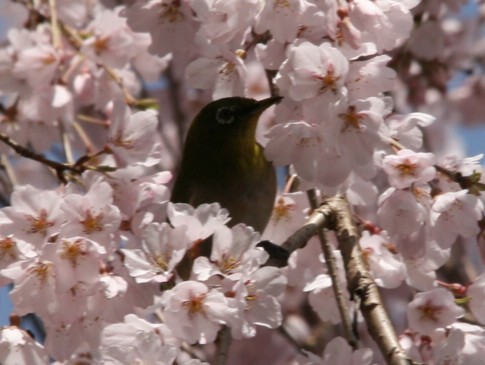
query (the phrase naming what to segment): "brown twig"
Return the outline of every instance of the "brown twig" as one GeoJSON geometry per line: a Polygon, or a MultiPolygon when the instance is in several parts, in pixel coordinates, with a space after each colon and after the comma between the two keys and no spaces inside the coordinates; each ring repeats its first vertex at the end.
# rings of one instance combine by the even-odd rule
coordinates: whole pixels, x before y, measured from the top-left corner
{"type": "Polygon", "coordinates": [[[227,362],[228,353],[229,349],[232,339],[230,329],[225,325],[219,332],[216,342],[217,349],[214,361],[214,365],[225,365],[227,362]]]}
{"type": "MultiPolygon", "coordinates": [[[[341,319],[345,338],[349,344],[354,350],[357,349],[357,337],[353,330],[351,316],[350,318],[348,304],[343,293],[342,284],[339,279],[338,274],[338,269],[335,256],[332,247],[326,238],[323,228],[317,230],[317,233],[325,260],[329,275],[332,282],[332,287],[334,294],[341,319]]],[[[310,201],[310,207],[314,210],[318,208],[318,202],[315,190],[313,189],[307,192],[309,203],[310,201]]]]}
{"type": "Polygon", "coordinates": [[[106,166],[97,168],[94,168],[85,164],[95,157],[108,151],[103,150],[93,155],[87,155],[80,157],[73,165],[50,160],[41,154],[39,154],[19,144],[8,137],[8,136],[0,132],[0,140],[9,146],[18,154],[24,157],[41,163],[51,168],[55,171],[58,178],[62,183],[68,183],[65,174],[68,171],[76,175],[81,175],[84,171],[97,169],[101,171],[110,171],[111,168],[106,166]]]}

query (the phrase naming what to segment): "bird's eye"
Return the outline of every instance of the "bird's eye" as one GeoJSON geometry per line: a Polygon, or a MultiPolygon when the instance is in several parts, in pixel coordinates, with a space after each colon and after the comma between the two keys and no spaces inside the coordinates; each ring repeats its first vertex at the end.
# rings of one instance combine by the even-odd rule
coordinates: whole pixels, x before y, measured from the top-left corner
{"type": "Polygon", "coordinates": [[[235,119],[234,108],[228,107],[222,107],[217,110],[216,115],[216,119],[217,123],[222,124],[229,124],[233,123],[234,119],[235,119]]]}

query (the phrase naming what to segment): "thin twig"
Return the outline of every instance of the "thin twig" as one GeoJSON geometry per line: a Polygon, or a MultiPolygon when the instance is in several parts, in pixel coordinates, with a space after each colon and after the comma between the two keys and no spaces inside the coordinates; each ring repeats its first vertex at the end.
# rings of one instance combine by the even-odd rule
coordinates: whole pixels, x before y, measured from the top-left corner
{"type": "Polygon", "coordinates": [[[56,0],[49,0],[50,16],[51,26],[52,30],[53,44],[55,49],[59,49],[62,45],[61,33],[60,30],[57,11],[56,4],[56,0]]]}
{"type": "MultiPolygon", "coordinates": [[[[325,260],[326,265],[328,269],[328,273],[332,282],[332,287],[334,294],[341,319],[345,338],[349,344],[354,350],[357,349],[357,337],[353,330],[351,317],[350,317],[348,304],[343,292],[342,284],[339,279],[338,274],[338,269],[335,256],[333,253],[333,249],[326,238],[323,229],[318,229],[317,233],[325,260]]],[[[308,199],[312,210],[318,209],[318,204],[315,190],[313,189],[307,192],[308,199]]]]}
{"type": "Polygon", "coordinates": [[[92,153],[95,151],[95,147],[90,137],[85,131],[80,124],[76,121],[75,120],[72,124],[72,125],[77,134],[85,146],[86,148],[87,153],[92,153]]]}
{"type": "Polygon", "coordinates": [[[9,146],[18,154],[24,157],[41,163],[55,170],[58,179],[63,183],[67,183],[66,176],[63,175],[68,171],[76,175],[80,175],[87,170],[94,170],[107,172],[112,170],[115,169],[107,166],[100,166],[96,167],[88,166],[85,164],[97,156],[108,152],[106,148],[92,155],[85,155],[81,157],[73,164],[62,163],[50,160],[44,156],[18,144],[18,143],[9,138],[6,134],[0,133],[0,140],[9,146]]]}
{"type": "Polygon", "coordinates": [[[170,85],[168,89],[170,101],[171,106],[173,110],[174,118],[177,128],[178,138],[181,146],[183,142],[185,134],[185,121],[186,117],[181,105],[180,90],[179,84],[175,77],[173,69],[173,65],[169,65],[165,73],[165,75],[170,85]]]}
{"type": "Polygon", "coordinates": [[[62,120],[60,120],[59,123],[59,128],[61,136],[62,143],[65,159],[69,165],[74,163],[74,158],[71,143],[69,138],[69,134],[65,131],[64,125],[62,120]]]}
{"type": "Polygon", "coordinates": [[[214,365],[225,365],[227,362],[228,353],[229,349],[232,339],[230,329],[225,325],[219,332],[216,342],[217,349],[214,361],[214,365]]]}
{"type": "Polygon", "coordinates": [[[265,69],[265,72],[268,83],[269,88],[270,92],[270,96],[273,97],[278,96],[278,90],[276,86],[273,81],[274,78],[277,72],[275,70],[271,70],[265,69]]]}

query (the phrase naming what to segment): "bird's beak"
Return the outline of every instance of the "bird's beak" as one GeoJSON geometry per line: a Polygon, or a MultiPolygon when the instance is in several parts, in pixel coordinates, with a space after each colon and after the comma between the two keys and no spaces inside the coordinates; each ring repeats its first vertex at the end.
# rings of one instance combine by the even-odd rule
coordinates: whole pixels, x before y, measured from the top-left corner
{"type": "Polygon", "coordinates": [[[274,96],[276,97],[272,97],[257,101],[251,109],[250,114],[251,115],[256,115],[261,113],[265,110],[271,106],[280,102],[283,98],[284,97],[278,96],[274,96]]]}

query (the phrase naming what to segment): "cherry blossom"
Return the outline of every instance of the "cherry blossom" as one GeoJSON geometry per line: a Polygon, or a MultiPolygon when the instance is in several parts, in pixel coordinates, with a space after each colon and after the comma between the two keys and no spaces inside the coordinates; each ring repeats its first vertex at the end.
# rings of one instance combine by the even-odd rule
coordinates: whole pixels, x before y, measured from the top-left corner
{"type": "Polygon", "coordinates": [[[103,329],[101,343],[102,362],[108,364],[126,364],[139,362],[146,364],[172,364],[176,357],[178,352],[176,339],[172,337],[170,330],[164,324],[153,324],[135,315],[131,314],[125,317],[123,323],[118,323],[109,325],[103,329]]]}
{"type": "Polygon", "coordinates": [[[397,155],[388,155],[383,160],[383,168],[388,175],[389,179],[391,185],[399,189],[409,188],[413,183],[424,183],[432,180],[435,176],[436,172],[433,165],[434,161],[434,156],[430,153],[416,153],[410,150],[405,149],[398,151],[397,155]]]}
{"type": "Polygon", "coordinates": [[[254,271],[267,260],[268,256],[265,251],[255,247],[258,241],[259,235],[254,229],[243,224],[238,224],[230,229],[225,226],[220,227],[214,232],[212,248],[210,259],[203,257],[198,257],[194,263],[193,271],[198,280],[204,281],[215,275],[219,275],[227,278],[231,280],[241,280],[248,274],[254,271]]]}
{"type": "Polygon", "coordinates": [[[292,0],[286,1],[276,0],[266,1],[263,9],[259,15],[255,28],[258,33],[263,33],[267,30],[271,30],[270,31],[276,41],[281,43],[293,41],[297,35],[298,29],[301,23],[301,17],[304,7],[307,6],[306,2],[301,0],[292,0]]]}
{"type": "MultiPolygon", "coordinates": [[[[345,282],[355,268],[340,255],[344,244],[332,231],[340,216],[309,209],[309,194],[319,205],[338,193],[348,201],[351,213],[348,218],[360,234],[358,251],[371,274],[364,277],[380,287],[385,309],[403,349],[414,362],[430,364],[482,364],[485,347],[483,292],[483,263],[485,256],[485,183],[482,155],[468,156],[460,139],[461,126],[483,123],[484,67],[484,3],[464,0],[351,0],[245,0],[27,1],[0,0],[0,203],[0,286],[7,286],[13,307],[10,326],[0,328],[0,363],[56,364],[169,364],[246,363],[249,347],[253,362],[317,364],[371,364],[372,351],[364,347],[373,335],[359,322],[366,309],[355,304],[361,293],[345,282]],[[311,237],[305,246],[291,253],[285,268],[270,267],[273,253],[258,247],[259,234],[244,224],[232,225],[229,213],[216,201],[198,206],[170,203],[171,189],[190,122],[207,102],[232,95],[260,99],[283,95],[282,101],[259,120],[256,136],[267,157],[277,168],[279,190],[270,220],[261,238],[282,245],[297,231],[313,229],[316,217],[326,220],[325,235],[336,259],[342,298],[336,298],[318,237],[311,237]],[[336,299],[346,301],[359,326],[359,349],[354,351],[336,334],[345,332],[336,299]],[[325,349],[321,357],[310,353],[302,358],[299,346],[288,346],[281,329],[299,343],[325,349]],[[17,316],[34,315],[43,325],[30,336],[17,316]],[[419,291],[409,304],[409,293],[419,291]]],[[[382,364],[378,343],[373,357],[382,364]]]]}
{"type": "Polygon", "coordinates": [[[259,2],[256,0],[229,0],[225,1],[215,0],[188,0],[195,14],[196,18],[201,24],[200,31],[214,43],[227,43],[242,36],[246,31],[249,25],[254,21],[254,17],[259,13],[259,2]]]}
{"type": "Polygon", "coordinates": [[[349,67],[347,59],[338,50],[327,43],[324,43],[319,46],[314,45],[309,42],[303,42],[289,49],[288,60],[283,64],[280,70],[280,76],[276,81],[277,86],[292,99],[296,101],[300,101],[315,98],[314,104],[335,101],[343,95],[344,91],[343,87],[349,67]]]}
{"type": "Polygon", "coordinates": [[[61,237],[65,237],[84,236],[101,244],[108,249],[112,244],[115,239],[115,232],[117,232],[121,220],[120,213],[117,207],[113,205],[112,190],[108,183],[99,179],[91,185],[89,190],[83,195],[74,193],[70,194],[66,194],[60,207],[64,213],[64,223],[59,233],[61,237]]]}
{"type": "Polygon", "coordinates": [[[58,232],[60,226],[63,222],[62,212],[60,209],[61,199],[61,195],[54,191],[42,191],[31,186],[27,185],[16,189],[11,198],[12,206],[2,209],[0,216],[0,220],[4,225],[8,226],[11,234],[35,246],[39,246],[45,242],[50,236],[58,232]]]}
{"type": "Polygon", "coordinates": [[[219,228],[223,226],[230,220],[228,211],[220,206],[218,203],[208,204],[203,204],[195,208],[187,204],[180,203],[176,204],[169,203],[168,208],[168,217],[171,224],[175,227],[186,227],[187,229],[186,235],[193,241],[202,240],[210,236],[219,228]]]}
{"type": "Polygon", "coordinates": [[[477,235],[479,232],[479,228],[477,222],[482,216],[484,209],[483,202],[473,195],[469,194],[467,190],[463,190],[455,192],[448,192],[437,196],[433,204],[430,217],[434,233],[439,243],[442,247],[447,248],[451,246],[459,235],[466,237],[477,235]]]}
{"type": "Polygon", "coordinates": [[[477,320],[481,323],[485,323],[485,310],[484,306],[485,292],[484,288],[485,284],[485,275],[481,273],[481,275],[477,277],[474,281],[467,289],[467,295],[470,297],[469,308],[477,320]]]}
{"type": "Polygon", "coordinates": [[[176,336],[191,343],[199,343],[203,344],[213,342],[222,325],[229,319],[230,311],[227,300],[221,292],[215,289],[210,289],[202,283],[193,281],[185,281],[178,284],[172,289],[163,294],[162,302],[164,318],[168,326],[176,336]]]}
{"type": "Polygon", "coordinates": [[[390,239],[384,231],[377,235],[372,235],[368,232],[364,231],[360,241],[360,244],[364,252],[364,256],[367,262],[368,263],[378,285],[387,288],[395,288],[401,284],[405,277],[405,269],[404,265],[397,255],[393,251],[394,247],[390,239]]]}
{"type": "Polygon", "coordinates": [[[369,348],[364,348],[353,351],[349,344],[341,337],[337,337],[328,343],[323,353],[322,357],[319,357],[314,354],[307,352],[307,359],[300,360],[300,365],[328,365],[332,364],[355,365],[370,365],[372,361],[372,352],[369,348]]]}
{"type": "Polygon", "coordinates": [[[191,9],[189,5],[186,1],[172,0],[155,0],[145,1],[136,1],[124,10],[127,17],[127,23],[134,31],[150,33],[152,40],[148,50],[152,53],[164,56],[169,52],[179,53],[188,52],[187,44],[191,42],[196,26],[192,18],[191,9]]]}
{"type": "Polygon", "coordinates": [[[276,328],[282,324],[282,319],[281,306],[277,298],[283,291],[286,285],[286,279],[278,268],[264,267],[254,271],[244,279],[234,285],[233,290],[235,294],[234,299],[231,304],[231,309],[235,309],[236,313],[229,319],[232,336],[237,339],[251,337],[255,336],[256,332],[255,325],[270,328],[276,328]]]}
{"type": "Polygon", "coordinates": [[[43,347],[36,342],[26,331],[14,326],[0,328],[0,361],[4,364],[17,364],[28,363],[34,365],[45,365],[49,363],[47,355],[43,347]]]}
{"type": "Polygon", "coordinates": [[[437,288],[430,291],[416,294],[413,300],[408,304],[408,314],[409,326],[413,329],[423,334],[431,334],[434,330],[448,326],[456,322],[457,318],[463,316],[465,310],[455,304],[453,295],[445,289],[441,288],[437,288]]]}
{"type": "Polygon", "coordinates": [[[115,104],[109,136],[109,142],[108,146],[121,164],[143,164],[147,166],[152,166],[159,162],[160,158],[158,152],[159,140],[155,132],[158,123],[156,112],[152,111],[143,111],[131,114],[126,106],[118,100],[115,104]],[[144,126],[140,129],[140,124],[144,126]]]}
{"type": "Polygon", "coordinates": [[[121,249],[125,257],[125,264],[130,271],[130,275],[134,277],[137,282],[141,283],[149,281],[162,282],[168,281],[174,274],[174,269],[184,256],[186,251],[192,244],[185,233],[185,227],[179,227],[173,228],[166,223],[159,224],[155,223],[151,223],[144,228],[143,235],[142,249],[121,249]]]}
{"type": "Polygon", "coordinates": [[[217,47],[205,44],[203,53],[205,57],[198,58],[188,65],[185,71],[185,75],[187,80],[193,87],[203,89],[213,89],[213,98],[217,99],[230,96],[244,96],[244,80],[246,76],[246,68],[244,64],[245,50],[239,49],[232,51],[228,47],[222,46],[217,47]]]}

